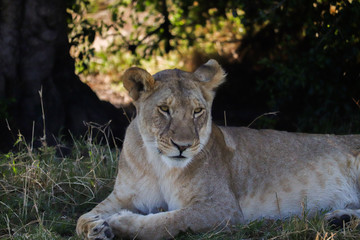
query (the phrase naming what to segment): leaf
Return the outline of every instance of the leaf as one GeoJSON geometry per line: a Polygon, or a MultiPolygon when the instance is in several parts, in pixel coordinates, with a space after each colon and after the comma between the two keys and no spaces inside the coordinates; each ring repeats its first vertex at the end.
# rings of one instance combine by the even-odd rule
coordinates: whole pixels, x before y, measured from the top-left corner
{"type": "Polygon", "coordinates": [[[113,22],[116,22],[118,18],[118,12],[116,11],[112,11],[112,13],[111,18],[113,22]]]}
{"type": "Polygon", "coordinates": [[[96,35],[96,31],[95,31],[92,29],[90,29],[88,35],[88,40],[91,45],[94,41],[96,35]]]}

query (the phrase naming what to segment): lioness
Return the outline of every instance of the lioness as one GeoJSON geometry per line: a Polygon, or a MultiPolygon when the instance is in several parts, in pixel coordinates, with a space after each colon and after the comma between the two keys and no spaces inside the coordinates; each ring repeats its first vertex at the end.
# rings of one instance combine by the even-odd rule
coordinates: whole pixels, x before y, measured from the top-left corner
{"type": "Polygon", "coordinates": [[[81,216],[77,224],[77,233],[87,239],[111,239],[115,236],[145,239],[156,239],[171,238],[181,231],[207,231],[219,226],[244,223],[261,218],[277,219],[302,214],[305,205],[311,214],[322,209],[334,209],[325,218],[339,218],[360,215],[359,189],[360,163],[360,135],[339,136],[292,133],[269,130],[257,130],[241,127],[219,127],[211,122],[211,107],[216,88],[225,80],[225,72],[215,60],[210,60],[192,73],[176,69],[161,71],[152,76],[145,70],[134,67],[127,70],[123,76],[123,83],[133,99],[137,110],[137,115],[127,130],[119,163],[119,170],[113,192],[102,202],[89,212],[81,216]]]}

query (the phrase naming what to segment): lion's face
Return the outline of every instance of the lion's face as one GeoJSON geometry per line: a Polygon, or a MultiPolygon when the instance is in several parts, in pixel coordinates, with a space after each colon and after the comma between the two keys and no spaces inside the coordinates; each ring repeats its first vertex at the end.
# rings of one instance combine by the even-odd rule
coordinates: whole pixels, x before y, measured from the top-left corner
{"type": "Polygon", "coordinates": [[[153,93],[138,104],[138,114],[139,112],[138,124],[140,132],[147,147],[152,148],[160,153],[164,161],[172,165],[181,166],[186,165],[201,149],[207,142],[211,127],[210,111],[211,107],[211,102],[207,102],[201,92],[200,83],[196,82],[189,73],[180,72],[179,76],[172,76],[177,70],[169,70],[166,74],[156,75],[154,77],[159,83],[153,93]]]}
{"type": "Polygon", "coordinates": [[[158,152],[164,162],[173,167],[184,167],[192,160],[195,155],[199,153],[206,144],[209,138],[211,131],[211,107],[214,95],[214,88],[218,86],[224,79],[224,72],[214,59],[208,62],[193,73],[185,72],[177,69],[171,70],[164,70],[152,76],[142,69],[136,68],[129,69],[124,75],[123,81],[130,94],[134,98],[138,116],[136,119],[139,130],[145,145],[148,150],[152,152],[158,152]]]}

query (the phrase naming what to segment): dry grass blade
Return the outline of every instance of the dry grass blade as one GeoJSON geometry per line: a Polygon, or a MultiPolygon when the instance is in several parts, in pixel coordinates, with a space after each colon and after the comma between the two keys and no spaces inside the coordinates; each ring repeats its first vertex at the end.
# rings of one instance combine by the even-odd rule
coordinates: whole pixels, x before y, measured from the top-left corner
{"type": "Polygon", "coordinates": [[[270,115],[275,115],[276,116],[279,112],[280,111],[277,111],[273,112],[265,113],[257,117],[249,124],[248,125],[247,127],[249,127],[255,122],[262,117],[270,115]]]}
{"type": "Polygon", "coordinates": [[[360,108],[360,99],[358,100],[354,100],[356,99],[352,98],[355,104],[360,108]]]}

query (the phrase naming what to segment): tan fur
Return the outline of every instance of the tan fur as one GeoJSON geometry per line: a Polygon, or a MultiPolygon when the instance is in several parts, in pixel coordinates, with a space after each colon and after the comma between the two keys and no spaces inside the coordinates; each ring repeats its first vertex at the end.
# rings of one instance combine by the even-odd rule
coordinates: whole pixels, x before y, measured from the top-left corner
{"type": "Polygon", "coordinates": [[[301,215],[306,207],[310,214],[322,209],[331,209],[338,210],[328,214],[326,218],[337,217],[343,214],[360,216],[359,189],[358,190],[360,137],[355,135],[345,136],[303,134],[266,130],[256,130],[245,128],[218,127],[212,123],[210,113],[215,90],[224,80],[225,73],[215,60],[211,60],[193,73],[176,70],[164,70],[152,76],[142,69],[132,68],[124,74],[124,84],[134,98],[137,111],[137,116],[128,127],[119,163],[119,170],[114,189],[110,196],[88,213],[80,217],[77,226],[77,233],[86,239],[111,239],[115,236],[145,239],[156,239],[171,238],[181,231],[207,231],[225,227],[231,224],[245,223],[260,218],[284,218],[294,215],[301,215]]]}

